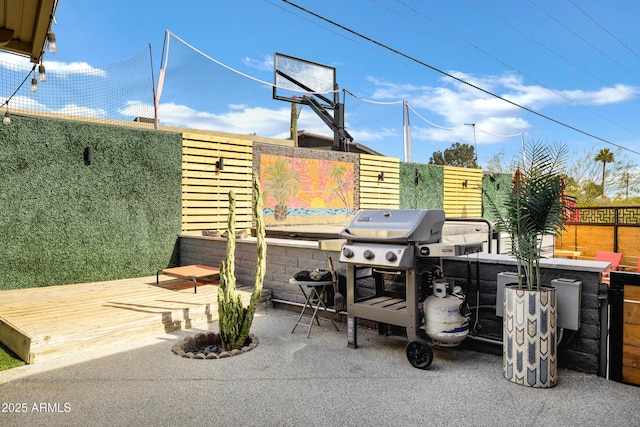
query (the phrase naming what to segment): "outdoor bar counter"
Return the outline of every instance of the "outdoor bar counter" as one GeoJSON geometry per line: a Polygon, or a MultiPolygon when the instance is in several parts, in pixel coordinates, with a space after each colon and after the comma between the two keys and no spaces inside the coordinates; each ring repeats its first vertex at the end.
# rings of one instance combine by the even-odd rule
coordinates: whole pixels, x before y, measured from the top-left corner
{"type": "MultiPolygon", "coordinates": [[[[607,286],[601,283],[602,273],[609,267],[609,263],[558,258],[549,258],[541,261],[543,281],[559,278],[581,281],[580,326],[578,331],[567,331],[559,345],[559,365],[563,367],[604,376],[606,369],[606,341],[608,324],[606,311],[607,286]]],[[[341,241],[337,239],[313,240],[294,240],[282,238],[267,238],[267,267],[263,288],[271,290],[273,300],[281,303],[304,304],[304,298],[297,286],[290,284],[289,279],[300,270],[326,269],[329,255],[337,271],[343,268],[339,261],[341,241]]],[[[502,328],[502,318],[497,316],[495,312],[498,273],[517,270],[516,262],[511,256],[502,254],[476,253],[443,259],[444,276],[469,289],[467,293],[468,298],[478,299],[478,321],[481,328],[480,336],[491,337],[488,341],[501,340],[502,328]]],[[[200,264],[218,266],[226,254],[226,238],[184,234],[180,238],[180,265],[200,264]]],[[[253,236],[236,241],[236,278],[239,283],[251,286],[255,280],[256,254],[255,250],[256,240],[253,236]]]]}

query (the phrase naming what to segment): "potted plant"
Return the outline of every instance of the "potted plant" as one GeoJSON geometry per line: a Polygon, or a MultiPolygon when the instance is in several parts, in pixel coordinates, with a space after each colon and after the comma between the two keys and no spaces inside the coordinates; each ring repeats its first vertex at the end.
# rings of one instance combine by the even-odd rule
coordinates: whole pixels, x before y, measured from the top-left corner
{"type": "Polygon", "coordinates": [[[505,194],[500,207],[490,199],[490,205],[496,218],[496,230],[508,233],[511,244],[511,255],[516,259],[518,283],[505,286],[503,329],[503,373],[505,378],[513,382],[534,387],[554,387],[557,383],[556,320],[557,301],[555,289],[542,283],[540,263],[544,236],[559,236],[565,222],[574,210],[574,198],[566,194],[564,180],[560,173],[567,156],[566,146],[559,144],[545,145],[539,142],[530,142],[527,147],[513,177],[511,191],[505,194]]]}

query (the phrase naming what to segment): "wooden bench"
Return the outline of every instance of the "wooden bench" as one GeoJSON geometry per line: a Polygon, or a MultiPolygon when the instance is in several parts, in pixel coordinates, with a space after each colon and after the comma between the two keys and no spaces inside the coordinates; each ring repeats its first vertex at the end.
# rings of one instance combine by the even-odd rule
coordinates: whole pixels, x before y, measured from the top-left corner
{"type": "Polygon", "coordinates": [[[194,283],[194,293],[197,293],[197,279],[220,274],[220,268],[205,265],[195,264],[196,265],[191,265],[169,268],[158,270],[156,278],[156,284],[159,285],[159,277],[160,273],[170,276],[191,279],[194,283]]]}

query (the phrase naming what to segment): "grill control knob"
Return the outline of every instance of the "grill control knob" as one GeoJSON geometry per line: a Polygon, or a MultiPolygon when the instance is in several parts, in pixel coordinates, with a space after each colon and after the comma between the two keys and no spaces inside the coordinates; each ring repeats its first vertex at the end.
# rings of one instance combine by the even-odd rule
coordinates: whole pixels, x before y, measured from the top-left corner
{"type": "Polygon", "coordinates": [[[345,258],[352,258],[354,256],[354,252],[352,250],[348,248],[344,248],[343,250],[343,254],[345,258]]]}
{"type": "Polygon", "coordinates": [[[390,262],[392,262],[396,261],[398,257],[397,256],[394,252],[390,251],[388,251],[385,256],[386,260],[390,262]]]}
{"type": "Polygon", "coordinates": [[[363,256],[366,260],[370,260],[374,258],[375,256],[374,252],[373,252],[370,250],[365,250],[363,254],[363,256]]]}

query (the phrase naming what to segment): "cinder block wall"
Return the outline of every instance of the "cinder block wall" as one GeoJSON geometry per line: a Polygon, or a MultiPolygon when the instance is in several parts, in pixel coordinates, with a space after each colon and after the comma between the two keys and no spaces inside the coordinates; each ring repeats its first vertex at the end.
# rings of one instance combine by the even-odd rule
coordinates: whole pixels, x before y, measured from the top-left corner
{"type": "MultiPolygon", "coordinates": [[[[295,302],[304,303],[304,298],[298,286],[289,284],[289,280],[296,273],[302,270],[327,269],[328,256],[332,257],[335,269],[340,268],[339,253],[319,250],[316,242],[276,239],[267,239],[267,268],[263,288],[272,290],[272,298],[295,302]],[[278,240],[278,244],[272,243],[278,240]]],[[[202,264],[217,266],[226,257],[226,239],[193,235],[182,235],[180,241],[181,265],[202,264]]],[[[235,263],[236,279],[238,284],[252,286],[255,282],[256,253],[255,238],[236,240],[235,263]]]]}

